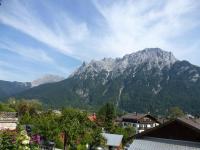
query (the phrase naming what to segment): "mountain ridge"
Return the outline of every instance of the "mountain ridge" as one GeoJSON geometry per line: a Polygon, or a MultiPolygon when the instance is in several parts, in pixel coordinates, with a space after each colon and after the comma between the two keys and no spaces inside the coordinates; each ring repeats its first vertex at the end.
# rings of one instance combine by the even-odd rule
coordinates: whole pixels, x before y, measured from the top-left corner
{"type": "Polygon", "coordinates": [[[0,99],[2,99],[19,93],[40,85],[44,84],[57,82],[63,80],[64,80],[64,78],[59,76],[53,75],[49,74],[51,75],[46,75],[31,82],[24,82],[12,81],[8,81],[0,80],[0,99]]]}
{"type": "Polygon", "coordinates": [[[109,72],[116,72],[118,71],[123,72],[125,68],[135,65],[133,66],[137,66],[146,62],[150,63],[147,65],[152,65],[152,63],[157,63],[153,65],[155,65],[160,66],[160,70],[161,69],[166,66],[169,66],[178,60],[173,56],[174,55],[170,52],[164,51],[159,48],[146,48],[146,49],[126,55],[121,58],[115,58],[117,59],[109,58],[105,58],[101,60],[97,61],[92,60],[91,62],[87,64],[84,61],[83,64],[69,77],[71,77],[74,75],[78,75],[82,73],[88,69],[88,71],[98,72],[103,70],[109,72]],[[160,62],[162,64],[157,64],[160,62]]]}
{"type": "Polygon", "coordinates": [[[31,84],[32,87],[38,86],[43,84],[50,83],[58,82],[64,80],[65,78],[60,76],[51,74],[46,74],[48,75],[45,75],[37,79],[32,81],[31,84]]]}
{"type": "Polygon", "coordinates": [[[195,66],[186,61],[181,61],[175,58],[171,52],[167,52],[157,48],[150,48],[127,55],[123,57],[114,59],[112,58],[105,58],[99,61],[92,61],[88,64],[84,63],[73,73],[66,79],[60,82],[41,85],[25,91],[16,95],[17,98],[36,98],[40,100],[45,104],[57,107],[67,106],[80,107],[98,107],[107,102],[113,102],[120,109],[131,112],[131,111],[146,112],[152,112],[156,113],[159,112],[166,113],[168,109],[173,106],[179,106],[186,112],[197,114],[200,113],[199,106],[200,108],[200,67],[195,66]]]}

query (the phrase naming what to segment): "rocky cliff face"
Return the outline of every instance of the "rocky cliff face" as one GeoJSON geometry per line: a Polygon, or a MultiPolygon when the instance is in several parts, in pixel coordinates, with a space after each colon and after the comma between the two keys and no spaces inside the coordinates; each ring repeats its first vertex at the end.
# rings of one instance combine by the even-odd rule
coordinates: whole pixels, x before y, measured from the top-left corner
{"type": "Polygon", "coordinates": [[[167,52],[157,48],[149,48],[130,54],[124,56],[124,57],[115,59],[111,58],[106,58],[96,61],[94,60],[89,63],[84,63],[67,79],[56,83],[43,85],[31,89],[25,92],[20,94],[20,97],[38,98],[45,103],[49,103],[56,106],[71,105],[76,107],[93,106],[99,106],[106,102],[110,101],[116,104],[119,108],[127,111],[152,112],[166,112],[169,107],[178,106],[188,112],[196,113],[200,113],[199,106],[200,108],[200,68],[191,64],[186,61],[180,61],[175,58],[171,52],[167,52]]]}
{"type": "Polygon", "coordinates": [[[54,75],[48,74],[50,75],[46,75],[42,77],[31,82],[32,87],[38,86],[43,84],[50,83],[58,82],[64,80],[64,78],[56,75],[54,75]]]}
{"type": "Polygon", "coordinates": [[[81,67],[74,72],[70,77],[77,76],[84,74],[89,74],[92,76],[98,75],[98,73],[102,72],[102,71],[110,73],[110,72],[117,73],[117,75],[121,75],[125,70],[131,67],[131,68],[135,68],[135,69],[144,64],[145,64],[148,70],[150,70],[153,68],[158,68],[161,70],[165,67],[166,67],[170,68],[177,60],[173,55],[171,52],[167,52],[162,50],[158,48],[148,48],[141,51],[134,53],[123,56],[125,57],[113,59],[111,58],[105,58],[99,61],[95,61],[93,60],[89,63],[87,64],[84,62],[81,67]]]}

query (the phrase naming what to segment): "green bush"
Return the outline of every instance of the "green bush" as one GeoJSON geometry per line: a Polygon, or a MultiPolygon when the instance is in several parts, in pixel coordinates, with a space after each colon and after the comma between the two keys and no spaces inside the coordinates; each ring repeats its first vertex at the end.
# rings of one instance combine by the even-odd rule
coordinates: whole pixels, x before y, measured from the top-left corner
{"type": "Polygon", "coordinates": [[[0,134],[0,149],[3,150],[17,150],[17,148],[16,139],[15,139],[17,135],[18,134],[14,131],[4,130],[6,131],[1,131],[0,134]]]}

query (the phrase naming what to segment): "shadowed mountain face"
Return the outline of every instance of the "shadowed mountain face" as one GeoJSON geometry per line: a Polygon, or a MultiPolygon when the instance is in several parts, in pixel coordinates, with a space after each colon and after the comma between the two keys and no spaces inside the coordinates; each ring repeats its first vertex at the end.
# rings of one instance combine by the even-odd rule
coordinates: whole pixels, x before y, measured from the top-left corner
{"type": "Polygon", "coordinates": [[[200,113],[200,68],[191,64],[186,61],[180,61],[175,58],[171,52],[167,52],[157,48],[150,48],[127,55],[121,58],[111,59],[113,58],[107,58],[97,61],[92,61],[89,63],[84,63],[68,78],[60,82],[42,85],[30,89],[16,95],[16,97],[33,98],[37,98],[47,104],[55,106],[62,106],[69,105],[77,107],[94,106],[99,106],[106,102],[110,101],[116,104],[116,106],[126,111],[153,112],[166,112],[169,107],[176,106],[181,107],[184,111],[194,113],[200,113]]]}
{"type": "Polygon", "coordinates": [[[31,83],[27,82],[23,83],[24,82],[16,82],[4,81],[0,80],[0,97],[2,98],[15,94],[19,93],[28,89],[31,88],[31,83]]]}
{"type": "Polygon", "coordinates": [[[5,98],[16,94],[37,86],[48,83],[52,83],[57,82],[63,80],[64,80],[64,78],[54,75],[45,75],[45,76],[35,80],[32,82],[17,82],[15,81],[13,82],[0,80],[0,99],[4,99],[5,98]]]}

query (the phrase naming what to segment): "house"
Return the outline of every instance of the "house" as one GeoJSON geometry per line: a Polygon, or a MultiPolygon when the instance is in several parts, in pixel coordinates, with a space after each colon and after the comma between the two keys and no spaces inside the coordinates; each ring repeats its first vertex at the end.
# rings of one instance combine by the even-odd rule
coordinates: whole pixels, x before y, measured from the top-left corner
{"type": "Polygon", "coordinates": [[[165,123],[153,128],[147,130],[141,133],[139,133],[135,135],[135,139],[129,148],[129,150],[181,150],[185,149],[190,150],[200,150],[200,124],[193,119],[185,118],[178,118],[176,119],[171,121],[165,122],[165,123]]]}
{"type": "Polygon", "coordinates": [[[147,129],[152,128],[159,125],[160,123],[156,118],[149,114],[145,114],[131,113],[132,114],[128,114],[123,116],[119,119],[117,120],[120,121],[123,127],[130,126],[131,126],[135,127],[136,131],[136,133],[140,133],[146,130],[147,129]]]}
{"type": "Polygon", "coordinates": [[[106,145],[109,150],[117,150],[121,149],[121,145],[123,137],[123,135],[113,134],[106,133],[102,133],[102,135],[106,140],[106,145]]]}
{"type": "Polygon", "coordinates": [[[6,129],[11,130],[15,130],[17,126],[18,121],[17,114],[16,112],[0,112],[0,130],[4,130],[6,129]]]}

